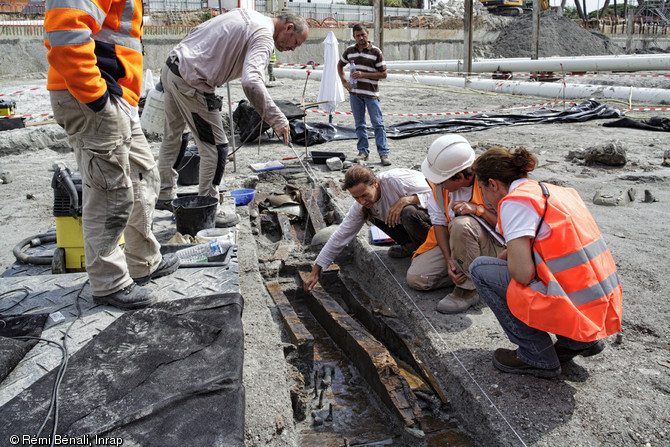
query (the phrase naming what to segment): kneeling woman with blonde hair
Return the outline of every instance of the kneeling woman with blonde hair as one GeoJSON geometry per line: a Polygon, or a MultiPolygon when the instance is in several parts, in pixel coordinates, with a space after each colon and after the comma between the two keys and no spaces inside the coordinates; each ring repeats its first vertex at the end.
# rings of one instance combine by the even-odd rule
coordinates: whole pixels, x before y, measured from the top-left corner
{"type": "Polygon", "coordinates": [[[498,258],[479,257],[470,266],[471,277],[481,298],[489,305],[511,341],[519,346],[516,350],[499,348],[494,352],[493,364],[499,370],[510,373],[531,374],[538,377],[549,378],[558,376],[561,372],[560,364],[569,361],[576,356],[591,356],[599,353],[606,347],[603,338],[621,330],[622,290],[614,261],[588,209],[575,190],[527,179],[528,174],[537,164],[536,158],[522,147],[512,151],[502,148],[493,148],[481,155],[472,166],[485,198],[498,209],[498,229],[504,236],[508,248],[498,258]],[[557,335],[557,342],[553,343],[549,333],[557,335]]]}

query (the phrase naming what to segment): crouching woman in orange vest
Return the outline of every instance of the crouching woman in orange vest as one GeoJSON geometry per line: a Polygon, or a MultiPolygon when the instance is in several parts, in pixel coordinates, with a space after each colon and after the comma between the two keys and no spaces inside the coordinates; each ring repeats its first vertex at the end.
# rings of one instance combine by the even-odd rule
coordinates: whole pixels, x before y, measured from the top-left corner
{"type": "Polygon", "coordinates": [[[557,377],[561,372],[560,364],[578,355],[591,356],[599,353],[606,347],[602,339],[621,330],[622,290],[614,261],[588,209],[575,190],[529,180],[526,175],[538,164],[536,158],[522,147],[513,152],[502,148],[494,148],[481,155],[472,166],[485,198],[498,209],[498,228],[505,238],[508,248],[497,258],[479,257],[470,266],[471,277],[481,298],[489,305],[511,341],[519,346],[517,350],[499,348],[494,352],[493,364],[499,370],[510,373],[529,374],[545,378],[557,377]],[[557,342],[553,343],[549,333],[557,334],[557,342]]]}

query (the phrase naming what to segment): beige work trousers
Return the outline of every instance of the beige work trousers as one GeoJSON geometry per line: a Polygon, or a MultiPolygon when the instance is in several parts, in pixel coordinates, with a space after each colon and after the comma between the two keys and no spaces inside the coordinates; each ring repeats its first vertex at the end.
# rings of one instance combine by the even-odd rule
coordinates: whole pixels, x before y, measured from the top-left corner
{"type": "Polygon", "coordinates": [[[164,99],[165,119],[163,139],[160,147],[158,165],[161,182],[159,198],[165,200],[176,198],[178,174],[176,163],[180,152],[182,141],[182,135],[187,125],[191,129],[191,134],[197,143],[200,160],[198,194],[202,196],[209,195],[219,200],[218,185],[214,181],[219,159],[217,145],[225,144],[228,140],[224,131],[220,110],[209,110],[203,93],[187,84],[181,77],[174,74],[165,64],[161,72],[161,82],[165,91],[164,99]]]}
{"type": "Polygon", "coordinates": [[[86,266],[93,295],[102,296],[113,293],[131,284],[133,278],[146,276],[157,269],[161,260],[160,245],[154,236],[151,229],[154,208],[159,188],[159,177],[153,155],[138,122],[133,122],[114,99],[110,99],[102,110],[95,112],[77,100],[66,90],[50,91],[51,106],[57,123],[66,130],[75,154],[82,178],[82,218],[86,266]],[[125,238],[125,254],[118,244],[122,234],[125,238]]]}
{"type": "MultiPolygon", "coordinates": [[[[479,256],[487,256],[496,257],[504,248],[498,244],[488,232],[474,218],[467,216],[457,216],[448,224],[449,234],[449,241],[451,256],[455,261],[458,270],[467,276],[466,281],[457,286],[467,290],[474,290],[475,286],[470,278],[469,269],[470,264],[479,256]]],[[[448,274],[447,263],[439,245],[413,258],[407,273],[406,278],[409,286],[417,290],[431,290],[455,285],[448,274]]]]}

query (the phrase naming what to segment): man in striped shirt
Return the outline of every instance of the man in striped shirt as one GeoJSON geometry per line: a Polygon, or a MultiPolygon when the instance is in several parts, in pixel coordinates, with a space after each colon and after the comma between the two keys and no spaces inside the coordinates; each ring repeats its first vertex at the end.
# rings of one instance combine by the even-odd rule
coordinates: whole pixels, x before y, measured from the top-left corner
{"type": "Polygon", "coordinates": [[[387,166],[391,164],[379,98],[378,80],[387,78],[386,64],[381,50],[368,41],[368,30],[361,24],[355,24],[353,28],[353,36],[356,44],[348,47],[344,52],[338,64],[338,73],[343,85],[350,93],[350,100],[352,112],[355,120],[356,134],[358,138],[357,147],[359,153],[357,157],[358,162],[367,161],[369,154],[368,138],[365,114],[366,107],[374,130],[375,141],[382,165],[387,166]],[[348,82],[344,72],[344,67],[350,63],[350,78],[348,82]]]}

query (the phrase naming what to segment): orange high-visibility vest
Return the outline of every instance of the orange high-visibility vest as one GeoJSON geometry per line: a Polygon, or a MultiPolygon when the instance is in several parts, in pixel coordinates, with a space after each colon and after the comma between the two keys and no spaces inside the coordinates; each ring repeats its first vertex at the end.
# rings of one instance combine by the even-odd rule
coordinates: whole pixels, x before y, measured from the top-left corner
{"type": "Polygon", "coordinates": [[[44,24],[45,30],[45,45],[48,50],[49,65],[47,90],[68,90],[81,103],[89,105],[95,110],[103,107],[107,100],[107,92],[123,98],[134,107],[138,104],[142,81],[142,0],[47,0],[44,24]]]}
{"type": "MultiPolygon", "coordinates": [[[[435,199],[438,205],[445,214],[448,222],[450,222],[450,218],[448,212],[447,212],[449,204],[449,195],[443,193],[443,188],[427,180],[427,182],[431,188],[435,199]]],[[[438,245],[435,233],[434,226],[432,226],[429,231],[426,239],[422,245],[418,248],[412,258],[430,250],[438,245]]],[[[473,185],[473,195],[470,202],[486,207],[482,193],[476,178],[473,185]]]]}
{"type": "MultiPolygon", "coordinates": [[[[548,238],[534,241],[532,254],[536,265],[536,278],[527,285],[521,284],[513,279],[507,289],[507,302],[511,312],[530,327],[585,342],[597,340],[621,331],[622,299],[622,289],[615,264],[610,252],[585,204],[574,189],[545,184],[549,190],[548,207],[544,221],[552,229],[548,238]]],[[[499,204],[498,213],[500,217],[500,206],[506,199],[527,200],[541,216],[545,211],[545,199],[537,182],[527,181],[503,198],[499,204]]],[[[497,225],[502,228],[499,216],[497,225]]]]}

